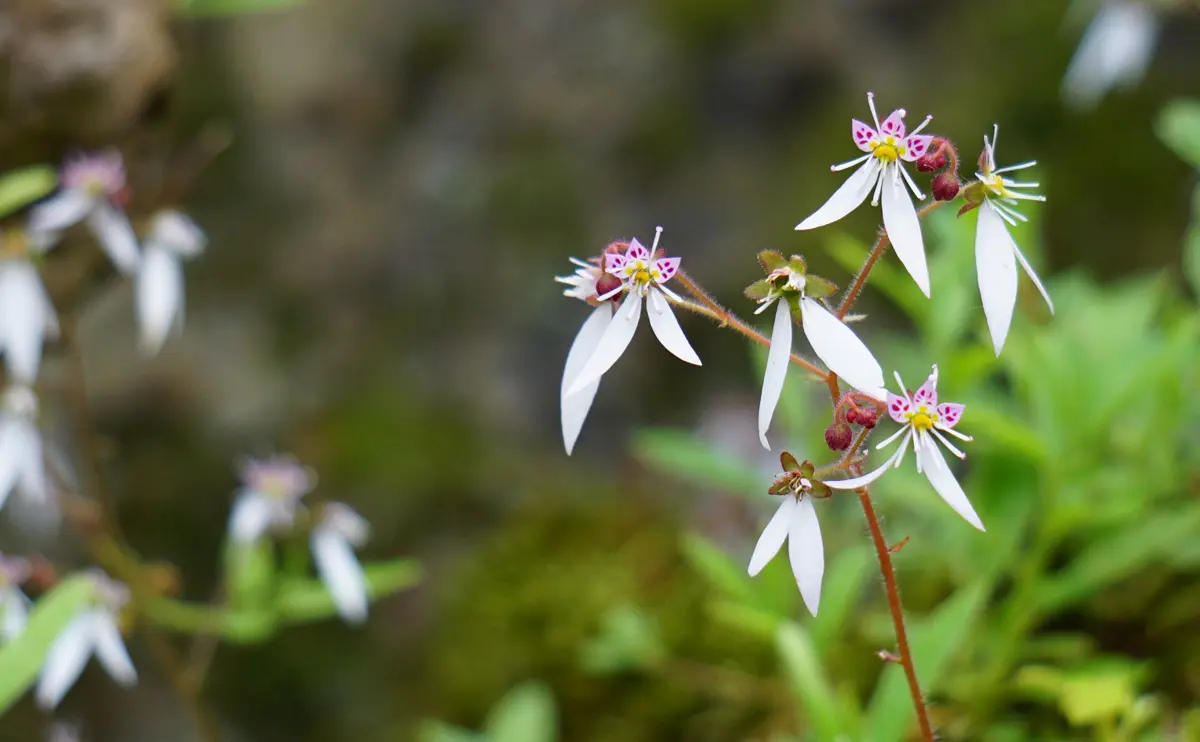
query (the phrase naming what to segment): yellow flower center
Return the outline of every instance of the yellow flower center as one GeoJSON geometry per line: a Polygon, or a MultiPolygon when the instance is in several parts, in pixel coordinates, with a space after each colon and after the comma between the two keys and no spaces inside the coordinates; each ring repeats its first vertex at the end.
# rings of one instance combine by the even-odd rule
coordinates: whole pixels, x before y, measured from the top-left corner
{"type": "Polygon", "coordinates": [[[931,430],[938,421],[938,415],[935,411],[931,411],[927,405],[920,405],[914,410],[909,412],[906,417],[913,429],[919,432],[931,430]]]}
{"type": "Polygon", "coordinates": [[[907,152],[907,148],[899,145],[894,136],[888,136],[879,142],[875,142],[870,145],[873,154],[876,158],[885,163],[889,163],[894,162],[907,152]]]}
{"type": "Polygon", "coordinates": [[[1010,191],[1006,188],[1000,175],[994,175],[985,173],[982,180],[986,187],[994,194],[1002,198],[1010,195],[1010,191]]]}

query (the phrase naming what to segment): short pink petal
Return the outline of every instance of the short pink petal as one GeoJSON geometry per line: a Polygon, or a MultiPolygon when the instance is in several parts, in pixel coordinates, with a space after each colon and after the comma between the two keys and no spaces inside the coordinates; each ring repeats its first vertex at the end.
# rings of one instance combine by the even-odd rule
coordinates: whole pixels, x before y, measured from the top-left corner
{"type": "Polygon", "coordinates": [[[941,426],[947,428],[952,428],[959,422],[966,405],[955,403],[942,403],[935,408],[938,415],[941,426]]]}
{"type": "Polygon", "coordinates": [[[908,161],[914,161],[926,154],[934,137],[930,135],[913,135],[906,138],[901,145],[906,149],[902,157],[908,161]]]}
{"type": "Polygon", "coordinates": [[[924,405],[932,408],[937,405],[937,393],[936,389],[937,377],[935,371],[915,393],[912,399],[914,404],[919,406],[924,405]]]}
{"type": "Polygon", "coordinates": [[[889,392],[887,396],[888,411],[891,418],[898,423],[905,424],[909,421],[905,415],[910,412],[912,408],[911,402],[905,397],[895,395],[889,392]]]}
{"type": "Polygon", "coordinates": [[[605,255],[605,264],[604,269],[606,273],[618,274],[624,266],[626,262],[626,257],[618,254],[609,253],[605,255]]]}
{"type": "Polygon", "coordinates": [[[879,141],[879,135],[871,126],[854,118],[852,121],[852,136],[857,147],[864,152],[868,152],[872,151],[871,143],[879,141]]]}
{"type": "Polygon", "coordinates": [[[659,272],[659,282],[665,282],[671,279],[677,273],[681,260],[680,256],[679,257],[665,258],[656,260],[652,263],[651,268],[659,272]]]}
{"type": "Polygon", "coordinates": [[[881,124],[881,135],[895,137],[898,141],[904,137],[905,131],[904,117],[906,113],[904,109],[897,109],[890,114],[881,124]]]}
{"type": "Polygon", "coordinates": [[[625,257],[627,261],[641,260],[648,261],[650,257],[649,251],[635,238],[631,242],[629,247],[626,252],[625,257]]]}

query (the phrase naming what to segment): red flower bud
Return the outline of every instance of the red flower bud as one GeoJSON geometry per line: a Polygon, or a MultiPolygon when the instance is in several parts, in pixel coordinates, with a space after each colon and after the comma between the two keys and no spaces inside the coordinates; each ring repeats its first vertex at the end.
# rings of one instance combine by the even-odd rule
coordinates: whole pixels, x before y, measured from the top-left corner
{"type": "Polygon", "coordinates": [[[930,151],[916,160],[915,165],[918,171],[925,172],[932,172],[942,169],[946,164],[946,158],[944,153],[939,147],[938,149],[930,151]]]}
{"type": "Polygon", "coordinates": [[[953,176],[948,173],[941,173],[933,179],[931,189],[935,199],[939,201],[952,201],[958,194],[960,187],[957,177],[953,176]]]}
{"type": "Polygon", "coordinates": [[[878,419],[878,414],[876,410],[867,408],[862,408],[857,411],[856,418],[857,423],[867,429],[873,428],[876,424],[878,419]]]}
{"type": "Polygon", "coordinates": [[[825,440],[830,449],[836,451],[843,451],[849,448],[852,442],[853,436],[851,429],[846,423],[835,423],[828,427],[825,432],[825,440]]]}
{"type": "MultiPolygon", "coordinates": [[[[616,290],[622,285],[622,281],[616,276],[610,273],[603,273],[596,282],[596,288],[597,296],[602,296],[616,290]]],[[[613,297],[615,299],[619,297],[619,294],[613,297]]]]}

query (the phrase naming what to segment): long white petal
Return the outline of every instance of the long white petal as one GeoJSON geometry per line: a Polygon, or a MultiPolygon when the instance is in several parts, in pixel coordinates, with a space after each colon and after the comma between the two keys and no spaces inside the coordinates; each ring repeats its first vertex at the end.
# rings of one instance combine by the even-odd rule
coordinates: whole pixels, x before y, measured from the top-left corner
{"type": "Polygon", "coordinates": [[[570,456],[599,387],[599,378],[575,394],[567,395],[568,385],[580,371],[592,354],[611,320],[613,312],[611,303],[607,302],[593,310],[578,332],[568,353],[560,389],[561,424],[566,453],[570,456]]]}
{"type": "Polygon", "coordinates": [[[93,625],[89,614],[85,612],[74,618],[54,641],[46,656],[36,689],[35,694],[39,706],[47,710],[55,708],[78,678],[93,650],[94,642],[93,625]]]}
{"type": "Polygon", "coordinates": [[[641,317],[643,299],[639,292],[631,291],[607,326],[594,351],[568,389],[567,394],[576,394],[595,382],[617,362],[632,340],[641,317]]]}
{"type": "Polygon", "coordinates": [[[882,368],[867,347],[849,327],[826,309],[818,301],[804,296],[801,300],[802,325],[805,335],[817,356],[837,375],[859,391],[880,400],[887,399],[882,368]]]}
{"type": "Polygon", "coordinates": [[[647,309],[652,330],[662,346],[678,358],[687,363],[699,366],[701,361],[684,334],[666,296],[659,289],[650,288],[647,309]]]}
{"type": "Polygon", "coordinates": [[[229,524],[229,530],[230,536],[235,542],[246,543],[254,542],[263,535],[270,522],[272,513],[272,504],[266,497],[249,490],[240,493],[232,507],[229,524]]]}
{"type": "Polygon", "coordinates": [[[1052,315],[1055,312],[1053,303],[1045,287],[1014,241],[1013,248],[1014,252],[1018,261],[1037,289],[1040,293],[1047,304],[1052,315]]]}
{"type": "Polygon", "coordinates": [[[914,447],[919,466],[937,492],[952,508],[972,525],[982,531],[986,530],[957,480],[954,476],[937,446],[931,439],[927,439],[921,447],[914,447]]]}
{"type": "Polygon", "coordinates": [[[796,506],[797,500],[793,495],[784,495],[783,501],[762,532],[753,552],[748,568],[749,576],[756,576],[779,551],[787,537],[790,527],[792,513],[796,506]]]}
{"type": "Polygon", "coordinates": [[[902,456],[907,448],[907,437],[903,446],[894,453],[878,468],[861,476],[848,479],[835,479],[823,480],[826,485],[833,489],[844,490],[851,490],[866,486],[872,483],[889,470],[897,460],[898,456],[902,456]]]}
{"type": "Polygon", "coordinates": [[[27,616],[27,610],[24,597],[17,587],[0,588],[0,631],[0,635],[6,643],[11,641],[21,634],[26,624],[27,616]]]}
{"type": "Polygon", "coordinates": [[[781,395],[790,361],[793,329],[793,323],[788,302],[784,300],[779,300],[771,340],[764,378],[758,414],[758,423],[760,440],[764,448],[771,449],[765,435],[781,395]]]}
{"type": "Polygon", "coordinates": [[[114,614],[102,609],[90,611],[94,641],[94,649],[97,659],[112,679],[122,686],[131,686],[137,682],[137,673],[123,641],[114,614]]]}
{"type": "Polygon", "coordinates": [[[40,278],[35,267],[27,261],[15,260],[0,266],[0,341],[3,345],[8,368],[14,380],[26,384],[32,384],[36,379],[40,364],[44,337],[48,322],[46,311],[47,306],[40,278]]]}
{"type": "Polygon", "coordinates": [[[158,213],[152,222],[147,243],[156,243],[161,247],[184,257],[192,257],[202,252],[206,244],[206,235],[192,219],[183,213],[173,210],[167,210],[158,213]]]}
{"type": "Polygon", "coordinates": [[[138,318],[141,329],[141,342],[143,352],[149,355],[156,354],[165,342],[183,300],[184,285],[181,265],[177,256],[157,244],[147,245],[136,279],[136,298],[138,318]]]}
{"type": "MultiPolygon", "coordinates": [[[[890,172],[883,173],[882,206],[884,226],[897,256],[926,297],[930,297],[930,284],[920,224],[911,196],[903,182],[898,178],[892,180],[890,172]]],[[[900,164],[895,164],[891,167],[900,168],[900,164]]]]}
{"type": "Polygon", "coordinates": [[[858,207],[870,193],[880,172],[880,161],[876,158],[872,157],[849,177],[819,209],[796,226],[795,230],[807,230],[827,225],[841,219],[858,207]]]}
{"type": "Polygon", "coordinates": [[[824,552],[820,528],[815,509],[811,498],[806,497],[799,500],[791,516],[788,538],[789,558],[793,572],[805,604],[812,615],[816,616],[818,611],[824,566],[824,552]]]}
{"type": "Polygon", "coordinates": [[[361,567],[350,544],[339,534],[328,529],[316,528],[311,536],[311,548],[318,573],[333,598],[339,614],[347,623],[361,623],[367,616],[368,602],[365,578],[361,567]]]}
{"type": "Polygon", "coordinates": [[[1018,281],[1015,258],[1015,245],[999,213],[986,202],[979,208],[975,247],[977,276],[984,311],[996,355],[999,356],[1009,330],[1017,297],[1018,281]]]}
{"type": "Polygon", "coordinates": [[[89,224],[107,255],[118,270],[126,274],[134,274],[140,261],[137,238],[125,214],[106,202],[100,202],[88,217],[89,224]]]}
{"type": "Polygon", "coordinates": [[[41,433],[33,421],[21,421],[19,429],[20,434],[19,461],[19,475],[17,486],[22,496],[39,503],[46,503],[49,499],[43,441],[41,433]]]}
{"type": "Polygon", "coordinates": [[[98,200],[81,189],[63,189],[57,194],[32,208],[29,215],[29,231],[43,233],[60,231],[81,221],[97,206],[98,200]]]}
{"type": "Polygon", "coordinates": [[[22,424],[18,421],[10,418],[0,421],[0,509],[5,504],[20,476],[25,445],[22,424]]]}

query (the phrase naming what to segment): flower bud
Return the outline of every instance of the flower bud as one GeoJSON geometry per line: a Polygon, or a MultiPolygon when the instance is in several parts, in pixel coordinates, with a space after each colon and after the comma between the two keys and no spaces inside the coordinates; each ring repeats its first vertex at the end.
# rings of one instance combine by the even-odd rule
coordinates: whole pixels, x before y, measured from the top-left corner
{"type": "Polygon", "coordinates": [[[935,199],[939,201],[952,201],[958,194],[960,187],[957,177],[953,176],[948,173],[941,173],[934,178],[932,182],[931,189],[935,199]]]}
{"type": "Polygon", "coordinates": [[[942,169],[946,164],[946,158],[944,152],[939,148],[929,151],[916,160],[915,165],[918,171],[925,172],[933,172],[942,169]]]}
{"type": "Polygon", "coordinates": [[[596,296],[602,296],[616,290],[622,285],[622,281],[616,276],[610,273],[603,273],[596,282],[596,296]]]}
{"type": "Polygon", "coordinates": [[[867,429],[873,428],[877,424],[878,418],[878,414],[876,410],[868,408],[861,408],[857,410],[855,422],[867,429]]]}
{"type": "Polygon", "coordinates": [[[843,451],[849,448],[852,442],[853,436],[848,424],[835,422],[828,427],[825,432],[825,440],[830,449],[836,451],[843,451]]]}

